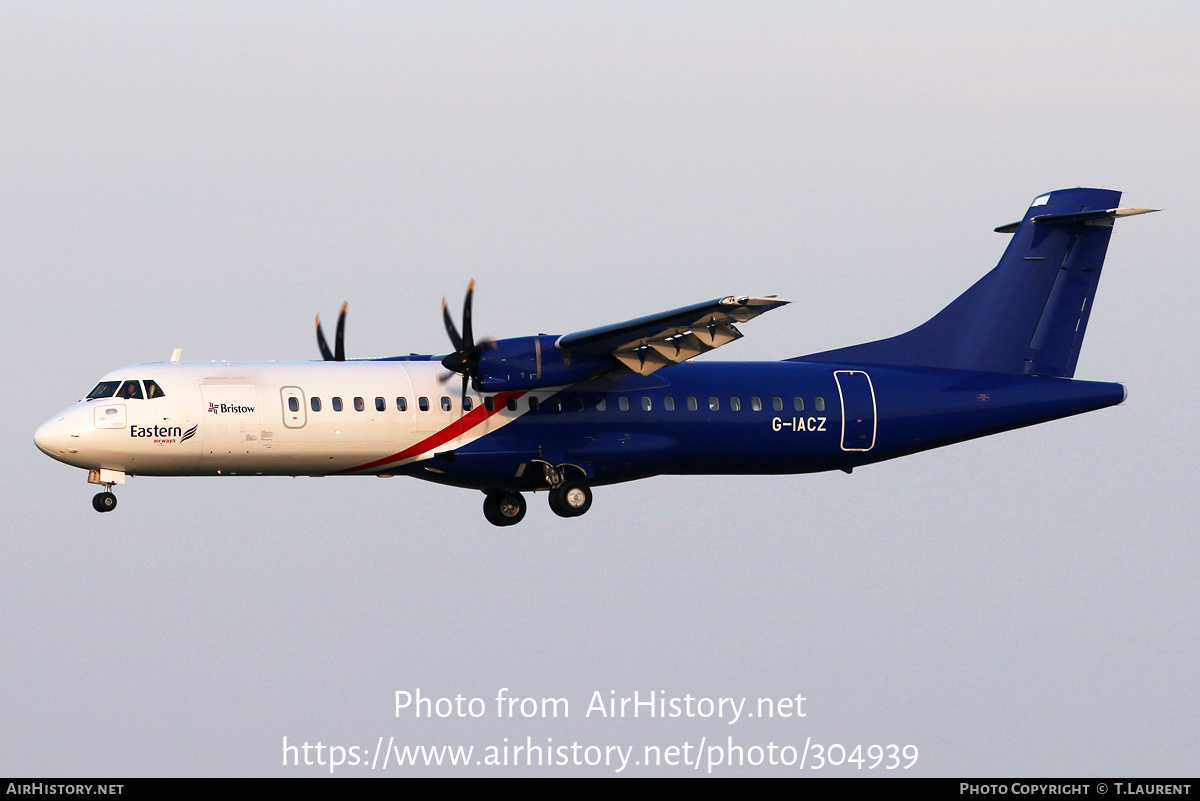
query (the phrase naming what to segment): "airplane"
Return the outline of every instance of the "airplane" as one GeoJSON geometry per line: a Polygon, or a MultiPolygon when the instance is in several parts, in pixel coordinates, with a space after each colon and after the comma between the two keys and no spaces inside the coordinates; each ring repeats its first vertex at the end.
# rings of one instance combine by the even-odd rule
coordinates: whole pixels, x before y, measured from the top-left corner
{"type": "Polygon", "coordinates": [[[694,362],[695,357],[742,337],[737,326],[788,303],[773,296],[731,296],[576,333],[475,340],[472,321],[473,280],[466,293],[460,334],[443,300],[443,316],[453,353],[346,360],[343,304],[331,351],[317,316],[318,362],[181,362],[178,348],[168,362],[130,365],[105,374],[91,392],[41,425],[34,437],[37,448],[58,461],[88,470],[88,482],[102,486],[92,505],[102,513],[117,506],[113,488],[130,476],[337,475],[407,476],[484,492],[484,517],[497,527],[517,524],[526,514],[525,493],[546,491],[551,511],[566,519],[586,514],[593,502],[592,488],[659,475],[793,474],[854,468],[976,438],[1119,404],[1127,398],[1124,385],[1073,379],[1115,219],[1158,210],[1119,207],[1120,191],[1074,187],[1039,195],[1020,221],[994,229],[1013,235],[997,266],[928,321],[899,336],[773,362],[694,362]]]}

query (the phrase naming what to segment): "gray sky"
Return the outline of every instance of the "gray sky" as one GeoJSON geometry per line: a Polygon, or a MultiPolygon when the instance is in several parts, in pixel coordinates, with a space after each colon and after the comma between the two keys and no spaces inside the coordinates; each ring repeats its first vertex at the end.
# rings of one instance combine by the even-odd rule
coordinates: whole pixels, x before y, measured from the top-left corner
{"type": "MultiPolygon", "coordinates": [[[[1195,378],[1197,343],[1195,241],[1200,15],[1192,3],[932,4],[591,4],[5,4],[0,19],[0,257],[8,303],[1,323],[13,360],[0,564],[0,775],[306,775],[322,768],[282,768],[282,743],[456,745],[563,744],[635,746],[734,741],[738,746],[915,743],[918,775],[1195,775],[1198,698],[1195,378]],[[476,331],[499,337],[578,330],[731,293],[778,294],[795,303],[750,324],[722,359],[777,359],[887,336],[924,321],[995,264],[1007,240],[990,229],[1018,218],[1037,193],[1078,184],[1123,189],[1124,204],[1165,210],[1118,224],[1077,376],[1128,384],[1127,405],[834,476],[662,478],[598,490],[588,516],[563,522],[537,496],[520,527],[496,530],[482,519],[479,494],[399,479],[130,479],[115,514],[96,515],[84,474],[37,453],[32,431],[118,365],[164,359],[315,359],[311,316],[350,301],[350,356],[446,351],[438,304],[477,278],[476,331]],[[595,691],[745,698],[805,696],[805,719],[601,719],[583,716],[595,691]],[[419,688],[427,695],[567,697],[567,720],[423,719],[393,715],[394,692],[419,688]]],[[[611,767],[487,768],[404,771],[609,775],[611,767]]],[[[719,775],[799,772],[765,767],[717,768],[719,775]]],[[[806,775],[859,774],[849,765],[806,775]]]]}

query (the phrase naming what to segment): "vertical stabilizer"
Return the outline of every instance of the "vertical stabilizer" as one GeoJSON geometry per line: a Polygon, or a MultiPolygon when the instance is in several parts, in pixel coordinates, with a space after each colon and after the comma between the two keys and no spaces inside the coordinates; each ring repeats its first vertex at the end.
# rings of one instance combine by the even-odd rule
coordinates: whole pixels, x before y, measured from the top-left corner
{"type": "Polygon", "coordinates": [[[1151,210],[1117,208],[1121,193],[1112,190],[1077,188],[1051,192],[1037,197],[1020,222],[996,229],[1014,236],[997,266],[929,321],[900,336],[801,357],[796,360],[835,363],[942,368],[1067,377],[1073,377],[1115,218],[1151,210]]]}

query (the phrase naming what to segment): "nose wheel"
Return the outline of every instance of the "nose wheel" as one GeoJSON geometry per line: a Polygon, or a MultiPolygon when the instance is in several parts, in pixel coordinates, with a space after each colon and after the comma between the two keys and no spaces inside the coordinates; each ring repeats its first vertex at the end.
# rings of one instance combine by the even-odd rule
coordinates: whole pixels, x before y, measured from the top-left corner
{"type": "Polygon", "coordinates": [[[105,491],[97,494],[93,497],[92,505],[96,511],[102,513],[112,511],[117,506],[117,497],[110,491],[105,491]]]}

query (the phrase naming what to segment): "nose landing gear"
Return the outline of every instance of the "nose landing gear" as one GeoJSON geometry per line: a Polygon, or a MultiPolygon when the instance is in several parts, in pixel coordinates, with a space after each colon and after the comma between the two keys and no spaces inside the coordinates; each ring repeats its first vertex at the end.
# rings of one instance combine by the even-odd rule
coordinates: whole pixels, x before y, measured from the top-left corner
{"type": "Polygon", "coordinates": [[[93,497],[92,505],[95,510],[102,513],[112,511],[117,506],[117,500],[111,489],[116,484],[124,484],[126,475],[123,471],[103,468],[89,470],[88,483],[101,486],[104,490],[93,497]]]}
{"type": "Polygon", "coordinates": [[[111,511],[117,506],[117,498],[111,491],[107,490],[97,494],[93,497],[92,504],[95,510],[102,513],[111,511]]]}

